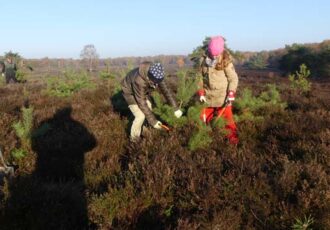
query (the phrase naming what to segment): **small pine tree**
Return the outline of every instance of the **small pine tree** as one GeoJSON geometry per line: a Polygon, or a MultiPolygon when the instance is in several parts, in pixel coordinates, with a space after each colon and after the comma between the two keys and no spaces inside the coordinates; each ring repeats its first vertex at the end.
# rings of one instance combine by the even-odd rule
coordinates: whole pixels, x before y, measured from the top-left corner
{"type": "Polygon", "coordinates": [[[30,149],[31,149],[31,142],[32,138],[38,137],[43,135],[48,131],[50,127],[47,123],[43,124],[39,129],[33,130],[33,107],[27,108],[24,107],[21,109],[22,113],[22,120],[17,122],[13,123],[12,127],[13,127],[17,136],[20,140],[21,148],[11,150],[11,154],[14,158],[19,159],[25,157],[30,149]]]}
{"type": "Polygon", "coordinates": [[[182,70],[177,73],[178,79],[178,87],[176,97],[180,103],[180,107],[186,107],[196,92],[198,88],[198,82],[201,77],[201,76],[190,73],[186,70],[182,70]]]}
{"type": "Polygon", "coordinates": [[[226,133],[227,135],[227,131],[224,129],[226,124],[226,121],[222,116],[218,118],[214,118],[211,123],[211,127],[216,128],[221,131],[221,133],[225,135],[226,133]]]}
{"type": "Polygon", "coordinates": [[[212,139],[209,134],[211,132],[211,128],[209,126],[205,126],[205,128],[199,129],[196,130],[193,134],[189,140],[188,145],[189,150],[193,151],[199,149],[205,148],[209,146],[212,142],[212,139]]]}
{"type": "Polygon", "coordinates": [[[314,218],[311,216],[306,217],[306,216],[302,219],[296,219],[296,222],[292,225],[292,229],[295,230],[310,230],[312,229],[311,226],[314,222],[314,218]]]}
{"type": "Polygon", "coordinates": [[[27,156],[28,152],[27,154],[27,151],[21,148],[16,148],[11,151],[11,156],[16,159],[18,159],[18,160],[23,158],[27,156]]]}
{"type": "Polygon", "coordinates": [[[291,74],[289,75],[289,79],[291,83],[291,88],[301,93],[305,93],[309,92],[311,88],[311,83],[306,79],[310,76],[311,72],[310,71],[305,64],[301,64],[299,68],[299,71],[296,71],[295,74],[291,74]]]}
{"type": "Polygon", "coordinates": [[[212,144],[212,139],[210,135],[209,135],[212,130],[211,127],[206,125],[201,121],[200,116],[200,111],[206,106],[202,105],[197,105],[189,108],[187,115],[189,122],[195,124],[195,129],[192,135],[189,140],[188,144],[188,148],[192,151],[199,149],[206,148],[211,142],[212,144]]]}
{"type": "Polygon", "coordinates": [[[191,54],[189,55],[190,59],[194,62],[194,67],[197,68],[200,66],[200,59],[205,52],[207,48],[209,42],[211,38],[212,37],[207,37],[203,40],[202,45],[201,45],[195,48],[191,54]]]}
{"type": "Polygon", "coordinates": [[[106,68],[99,72],[99,77],[104,80],[113,79],[115,79],[115,75],[109,70],[111,70],[110,65],[110,60],[105,60],[104,63],[106,67],[106,68]]]}
{"type": "Polygon", "coordinates": [[[31,143],[32,132],[33,122],[33,109],[32,107],[28,108],[23,107],[21,110],[22,112],[22,121],[15,122],[12,126],[14,129],[16,134],[19,138],[23,149],[30,149],[31,143]]]}
{"type": "MultiPolygon", "coordinates": [[[[179,106],[182,111],[186,110],[194,94],[196,93],[200,76],[186,70],[182,70],[177,73],[178,79],[178,86],[176,96],[177,101],[179,102],[179,106]]],[[[161,95],[157,92],[153,92],[152,96],[155,103],[155,107],[153,110],[160,118],[168,124],[174,127],[181,127],[187,123],[187,117],[176,118],[174,115],[174,108],[166,104],[164,104],[161,95]]]]}
{"type": "Polygon", "coordinates": [[[0,87],[5,85],[5,79],[0,72],[0,87]]]}
{"type": "Polygon", "coordinates": [[[99,77],[104,80],[109,79],[114,79],[114,75],[113,75],[109,72],[107,70],[103,70],[105,71],[101,71],[99,74],[99,77]]]}
{"type": "Polygon", "coordinates": [[[280,94],[280,93],[278,90],[276,85],[274,84],[267,84],[267,90],[261,93],[259,97],[265,104],[270,105],[278,106],[282,108],[284,108],[288,105],[284,102],[283,103],[280,94]]]}
{"type": "Polygon", "coordinates": [[[157,92],[153,92],[152,95],[153,100],[155,104],[155,108],[153,108],[153,112],[160,117],[160,119],[168,124],[173,127],[181,127],[186,124],[187,120],[183,115],[181,118],[176,118],[174,115],[174,108],[166,104],[164,104],[161,95],[157,92]]]}
{"type": "Polygon", "coordinates": [[[235,120],[240,121],[246,120],[255,121],[262,121],[264,117],[258,115],[258,110],[264,107],[270,106],[275,107],[273,106],[283,109],[286,107],[286,103],[282,102],[279,91],[277,89],[276,85],[272,84],[267,84],[267,90],[263,92],[258,96],[253,96],[251,89],[245,88],[242,92],[241,96],[234,102],[234,107],[238,110],[237,115],[235,115],[235,120]]]}
{"type": "Polygon", "coordinates": [[[26,73],[20,70],[17,70],[16,73],[16,78],[18,82],[26,82],[26,73]]]}
{"type": "Polygon", "coordinates": [[[47,79],[47,90],[48,94],[55,96],[62,97],[67,97],[72,95],[82,89],[89,89],[94,88],[94,85],[88,77],[87,73],[86,72],[78,73],[80,72],[68,71],[64,71],[64,76],[58,77],[53,76],[47,79]]]}
{"type": "Polygon", "coordinates": [[[258,99],[257,97],[253,96],[252,92],[249,88],[245,88],[242,92],[240,98],[239,96],[235,102],[234,103],[234,107],[238,110],[237,115],[235,115],[235,119],[236,121],[249,120],[256,121],[261,119],[262,121],[262,117],[256,117],[254,114],[255,111],[261,107],[265,105],[263,101],[258,99]]]}
{"type": "Polygon", "coordinates": [[[164,104],[163,100],[161,96],[158,92],[153,92],[152,97],[155,104],[155,108],[153,108],[153,112],[160,117],[161,120],[165,122],[171,126],[176,128],[184,126],[188,122],[195,125],[195,129],[189,141],[188,146],[190,150],[194,150],[202,148],[206,148],[212,141],[210,134],[212,131],[212,127],[216,127],[221,130],[226,125],[223,119],[214,120],[210,126],[204,124],[200,119],[200,111],[206,106],[201,104],[193,105],[190,104],[191,99],[197,90],[199,78],[202,76],[191,73],[185,70],[182,70],[177,73],[179,79],[178,84],[178,88],[176,96],[177,100],[180,102],[180,106],[183,111],[187,109],[187,117],[184,116],[178,119],[174,115],[174,110],[170,105],[164,104]]]}

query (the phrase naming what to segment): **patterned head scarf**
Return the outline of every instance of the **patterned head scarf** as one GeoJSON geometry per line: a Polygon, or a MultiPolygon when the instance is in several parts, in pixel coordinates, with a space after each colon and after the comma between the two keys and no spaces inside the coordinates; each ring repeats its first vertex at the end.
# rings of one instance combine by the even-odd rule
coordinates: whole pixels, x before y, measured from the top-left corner
{"type": "Polygon", "coordinates": [[[164,79],[165,75],[163,67],[160,63],[155,63],[151,65],[148,72],[149,72],[149,77],[153,82],[158,83],[159,83],[164,79]]]}

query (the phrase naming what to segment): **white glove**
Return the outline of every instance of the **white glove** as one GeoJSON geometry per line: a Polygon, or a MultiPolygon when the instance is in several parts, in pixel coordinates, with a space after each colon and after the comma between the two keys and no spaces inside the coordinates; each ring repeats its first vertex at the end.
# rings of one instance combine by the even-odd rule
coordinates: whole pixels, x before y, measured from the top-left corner
{"type": "Polygon", "coordinates": [[[206,103],[206,97],[204,96],[200,96],[200,100],[199,98],[200,102],[205,103],[206,103]]]}
{"type": "Polygon", "coordinates": [[[5,76],[3,72],[2,75],[3,78],[5,76]]]}
{"type": "Polygon", "coordinates": [[[159,121],[157,121],[155,125],[153,127],[156,129],[162,129],[162,123],[159,121]]]}
{"type": "Polygon", "coordinates": [[[174,113],[175,117],[180,118],[182,115],[183,114],[181,110],[179,109],[180,110],[176,110],[174,113]]]}

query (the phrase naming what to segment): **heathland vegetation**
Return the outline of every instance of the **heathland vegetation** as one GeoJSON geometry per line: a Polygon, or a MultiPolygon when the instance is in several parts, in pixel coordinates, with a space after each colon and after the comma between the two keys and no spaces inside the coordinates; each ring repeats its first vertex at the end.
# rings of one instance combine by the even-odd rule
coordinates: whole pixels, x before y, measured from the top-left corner
{"type": "Polygon", "coordinates": [[[229,145],[224,137],[221,120],[214,124],[213,130],[202,124],[198,118],[200,106],[195,97],[196,82],[200,76],[192,67],[193,63],[188,56],[158,56],[150,59],[162,61],[171,73],[166,80],[176,95],[184,114],[179,120],[174,117],[170,107],[165,104],[160,94],[152,94],[154,110],[160,120],[169,125],[171,131],[146,130],[142,143],[129,143],[127,129],[132,116],[121,97],[119,83],[128,70],[147,58],[137,58],[98,60],[96,69],[94,63],[75,60],[24,60],[22,64],[33,66],[34,72],[27,71],[25,76],[27,81],[23,84],[5,85],[0,86],[0,146],[7,162],[15,168],[15,177],[1,177],[0,206],[0,229],[330,229],[330,86],[328,68],[329,43],[325,42],[306,49],[313,58],[295,53],[298,48],[294,45],[280,51],[252,54],[233,52],[237,66],[253,68],[252,62],[272,72],[275,68],[283,68],[271,75],[259,75],[257,71],[246,72],[241,77],[234,108],[241,142],[236,146],[229,145]],[[319,54],[322,59],[323,65],[312,65],[319,54]],[[264,54],[265,66],[261,60],[264,54]]]}

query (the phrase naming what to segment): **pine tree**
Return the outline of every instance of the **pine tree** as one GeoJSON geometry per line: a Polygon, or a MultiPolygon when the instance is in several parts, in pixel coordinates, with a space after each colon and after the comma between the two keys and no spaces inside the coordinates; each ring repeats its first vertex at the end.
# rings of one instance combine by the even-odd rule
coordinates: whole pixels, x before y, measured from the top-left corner
{"type": "Polygon", "coordinates": [[[205,53],[205,52],[207,49],[208,44],[211,38],[212,37],[207,37],[203,40],[202,45],[201,45],[195,48],[191,54],[189,55],[190,59],[194,62],[194,67],[196,68],[200,66],[200,59],[205,53]]]}
{"type": "Polygon", "coordinates": [[[68,97],[72,95],[82,89],[91,89],[95,87],[94,83],[91,81],[86,72],[77,72],[70,70],[64,72],[64,76],[58,77],[54,77],[54,76],[47,79],[47,93],[54,96],[61,97],[68,97]]]}
{"type": "Polygon", "coordinates": [[[21,110],[22,112],[22,121],[20,121],[16,122],[12,125],[14,129],[16,134],[19,138],[23,149],[30,149],[31,143],[32,132],[33,120],[33,109],[32,107],[28,108],[23,107],[21,110]]]}
{"type": "Polygon", "coordinates": [[[282,101],[281,97],[276,85],[274,84],[267,84],[267,90],[261,93],[259,98],[267,105],[271,105],[278,106],[284,108],[286,107],[286,103],[282,101]]]}
{"type": "Polygon", "coordinates": [[[210,135],[209,135],[212,130],[210,126],[206,125],[201,121],[200,116],[200,112],[205,106],[200,104],[200,105],[193,106],[189,108],[187,115],[189,122],[195,124],[195,129],[192,135],[189,140],[188,144],[188,148],[192,151],[203,148],[206,148],[212,141],[212,139],[210,135]]]}
{"type": "Polygon", "coordinates": [[[311,88],[311,83],[306,79],[310,76],[311,72],[310,71],[305,64],[301,64],[299,68],[299,71],[296,71],[295,74],[293,74],[289,75],[289,79],[291,83],[291,88],[301,93],[305,93],[309,92],[311,88]]]}
{"type": "Polygon", "coordinates": [[[20,143],[21,147],[17,149],[18,148],[12,149],[11,154],[14,158],[19,159],[25,157],[31,148],[31,142],[32,138],[35,138],[43,135],[49,130],[50,126],[46,123],[42,125],[42,126],[35,130],[33,130],[33,107],[28,108],[22,107],[21,112],[22,110],[22,120],[14,123],[13,124],[12,126],[17,136],[20,140],[20,143]]]}
{"type": "Polygon", "coordinates": [[[192,97],[196,94],[198,87],[198,83],[201,77],[202,76],[193,73],[186,70],[182,70],[177,73],[178,79],[178,87],[176,97],[180,104],[180,108],[185,108],[189,103],[192,97]]]}
{"type": "Polygon", "coordinates": [[[155,107],[153,108],[153,112],[160,117],[160,119],[169,125],[176,128],[181,127],[187,123],[187,121],[186,117],[182,116],[181,118],[176,118],[174,115],[174,108],[164,103],[161,96],[157,91],[153,92],[152,97],[155,104],[155,107]]]}
{"type": "Polygon", "coordinates": [[[205,128],[201,129],[197,129],[193,134],[189,140],[188,147],[191,151],[193,151],[199,149],[208,147],[211,142],[212,144],[212,139],[209,134],[211,131],[210,127],[209,126],[205,126],[205,128]]]}
{"type": "Polygon", "coordinates": [[[223,133],[225,122],[222,118],[218,119],[214,119],[211,125],[206,125],[200,118],[200,113],[205,106],[199,103],[195,103],[191,101],[191,99],[195,93],[196,95],[199,80],[201,76],[194,73],[183,70],[177,73],[179,79],[178,82],[178,88],[177,92],[176,97],[180,104],[181,110],[185,111],[187,110],[186,116],[181,117],[179,119],[174,116],[174,108],[164,103],[162,96],[157,92],[153,92],[152,97],[155,104],[153,111],[163,121],[173,127],[178,128],[182,127],[188,123],[193,124],[195,128],[189,140],[188,145],[189,149],[193,151],[194,150],[208,147],[212,140],[210,133],[212,132],[212,128],[217,128],[217,131],[221,130],[223,133]]]}
{"type": "Polygon", "coordinates": [[[277,107],[283,110],[286,106],[286,102],[282,102],[279,91],[277,89],[276,85],[272,84],[267,84],[267,90],[262,92],[259,96],[253,96],[251,89],[247,88],[244,89],[238,99],[234,102],[234,106],[237,111],[237,115],[235,115],[235,120],[239,122],[240,121],[248,120],[257,122],[263,120],[262,116],[258,115],[258,111],[262,108],[269,106],[273,107],[277,107]]]}

